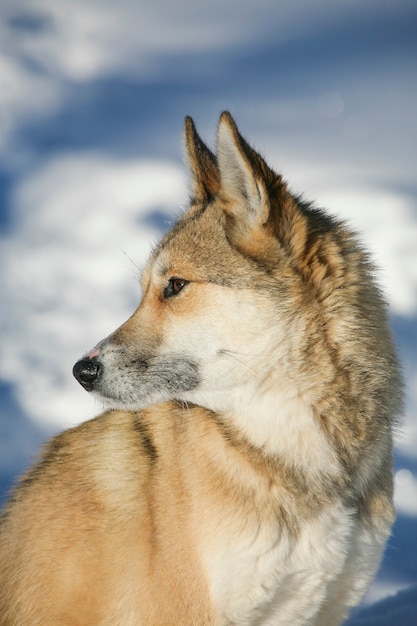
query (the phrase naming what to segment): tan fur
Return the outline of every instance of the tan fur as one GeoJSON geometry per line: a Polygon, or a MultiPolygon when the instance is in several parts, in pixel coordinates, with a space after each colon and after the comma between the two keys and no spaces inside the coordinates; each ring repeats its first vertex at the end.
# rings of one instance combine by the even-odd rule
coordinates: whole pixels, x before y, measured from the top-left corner
{"type": "Polygon", "coordinates": [[[392,491],[392,429],[401,405],[401,385],[382,299],[373,280],[371,264],[348,228],[290,194],[286,185],[240,135],[230,113],[221,114],[216,158],[201,141],[190,118],[186,119],[185,142],[191,174],[191,206],[154,251],[143,275],[143,299],[133,316],[78,363],[79,380],[114,409],[51,440],[38,463],[21,480],[3,514],[0,524],[0,626],[188,626],[340,624],[352,606],[359,602],[375,572],[393,520],[392,491]]]}

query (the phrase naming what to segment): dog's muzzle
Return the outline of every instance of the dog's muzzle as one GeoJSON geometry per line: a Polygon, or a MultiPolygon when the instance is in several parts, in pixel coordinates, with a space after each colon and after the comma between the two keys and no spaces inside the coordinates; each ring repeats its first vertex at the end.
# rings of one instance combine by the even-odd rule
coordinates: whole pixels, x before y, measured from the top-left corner
{"type": "Polygon", "coordinates": [[[88,391],[92,391],[97,380],[99,375],[100,369],[100,365],[97,360],[92,359],[88,358],[83,358],[76,363],[73,368],[73,374],[82,387],[88,391]]]}

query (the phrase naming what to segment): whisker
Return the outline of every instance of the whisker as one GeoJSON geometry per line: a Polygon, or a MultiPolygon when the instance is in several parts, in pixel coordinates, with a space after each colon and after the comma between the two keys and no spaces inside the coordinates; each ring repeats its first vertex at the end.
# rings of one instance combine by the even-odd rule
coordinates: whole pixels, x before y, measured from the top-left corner
{"type": "Polygon", "coordinates": [[[242,359],[236,355],[251,356],[246,353],[242,353],[226,350],[222,350],[221,353],[226,357],[232,360],[234,360],[245,367],[250,371],[252,372],[256,372],[255,368],[254,368],[242,359]]]}
{"type": "Polygon", "coordinates": [[[139,273],[139,278],[142,273],[143,268],[138,265],[127,253],[125,250],[121,249],[122,254],[129,260],[139,273]]]}

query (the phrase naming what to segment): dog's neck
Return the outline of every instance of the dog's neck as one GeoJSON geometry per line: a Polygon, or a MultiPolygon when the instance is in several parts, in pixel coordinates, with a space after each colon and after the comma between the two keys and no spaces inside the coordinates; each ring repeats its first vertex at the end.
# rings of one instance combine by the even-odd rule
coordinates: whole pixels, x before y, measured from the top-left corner
{"type": "Polygon", "coordinates": [[[206,398],[199,398],[198,404],[216,413],[219,420],[236,430],[255,447],[263,450],[266,455],[278,456],[292,466],[302,468],[311,476],[316,476],[324,472],[328,475],[337,474],[340,468],[337,458],[313,413],[312,403],[296,389],[286,384],[262,393],[247,386],[230,390],[223,390],[208,394],[206,398]]]}

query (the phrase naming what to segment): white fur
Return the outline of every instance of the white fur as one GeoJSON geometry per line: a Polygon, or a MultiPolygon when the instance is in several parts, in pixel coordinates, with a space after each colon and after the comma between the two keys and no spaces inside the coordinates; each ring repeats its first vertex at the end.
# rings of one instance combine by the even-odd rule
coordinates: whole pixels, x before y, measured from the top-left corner
{"type": "MultiPolygon", "coordinates": [[[[354,522],[348,509],[339,503],[326,510],[319,518],[305,525],[297,541],[291,540],[287,534],[268,528],[258,527],[255,537],[249,530],[246,535],[239,520],[236,525],[236,535],[232,534],[229,526],[227,534],[220,533],[218,527],[213,529],[213,542],[203,556],[209,576],[212,591],[221,624],[230,624],[268,626],[314,624],[333,582],[344,569],[354,532],[354,522]],[[216,537],[234,537],[227,542],[216,542],[216,537]]],[[[336,593],[344,594],[346,581],[339,581],[340,587],[336,593]]],[[[344,603],[336,609],[345,613],[347,609],[344,603]]],[[[359,576],[358,587],[363,585],[363,577],[359,576]]]]}

